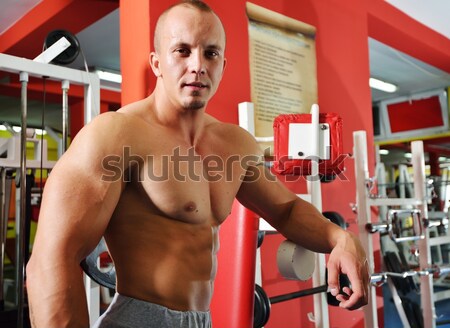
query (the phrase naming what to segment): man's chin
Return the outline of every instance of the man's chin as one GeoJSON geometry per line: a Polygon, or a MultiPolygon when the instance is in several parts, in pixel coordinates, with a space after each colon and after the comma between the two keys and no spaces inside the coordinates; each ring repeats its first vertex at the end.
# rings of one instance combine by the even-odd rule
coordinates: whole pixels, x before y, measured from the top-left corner
{"type": "Polygon", "coordinates": [[[201,101],[197,100],[196,101],[192,101],[187,103],[185,103],[184,108],[188,110],[198,110],[204,108],[206,106],[206,102],[205,101],[201,101]]]}

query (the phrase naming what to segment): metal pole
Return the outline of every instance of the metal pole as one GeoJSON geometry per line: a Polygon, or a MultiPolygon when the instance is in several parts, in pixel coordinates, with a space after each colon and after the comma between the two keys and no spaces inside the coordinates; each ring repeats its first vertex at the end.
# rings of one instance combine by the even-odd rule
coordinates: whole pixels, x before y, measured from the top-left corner
{"type": "Polygon", "coordinates": [[[62,83],[62,136],[62,153],[63,153],[67,150],[68,130],[68,99],[69,81],[67,80],[63,80],[62,83]]]}
{"type": "MultiPolygon", "coordinates": [[[[20,80],[22,85],[21,92],[21,143],[20,166],[20,207],[18,227],[16,226],[16,264],[17,262],[16,271],[16,286],[18,309],[17,328],[23,328],[24,312],[23,314],[24,306],[24,277],[25,265],[24,261],[25,251],[25,238],[24,234],[25,230],[26,214],[26,152],[27,130],[27,95],[28,73],[24,72],[20,72],[20,80]]],[[[16,220],[16,224],[17,226],[17,218],[16,220]]]]}
{"type": "Polygon", "coordinates": [[[270,304],[274,304],[294,299],[306,296],[318,294],[327,292],[328,285],[323,285],[323,286],[319,286],[312,288],[290,293],[272,297],[270,299],[270,304]]]}
{"type": "MultiPolygon", "coordinates": [[[[357,213],[359,233],[359,237],[366,253],[370,272],[373,272],[374,266],[374,259],[373,240],[372,235],[366,232],[366,225],[372,224],[371,220],[369,198],[368,191],[366,187],[366,183],[369,179],[368,158],[366,131],[353,131],[354,153],[354,157],[356,189],[357,213]]],[[[375,287],[371,286],[369,289],[369,296],[368,305],[363,308],[364,314],[364,327],[369,328],[378,328],[376,293],[375,287]]]]}
{"type": "Polygon", "coordinates": [[[1,168],[1,187],[0,210],[0,268],[0,311],[4,310],[4,273],[3,275],[4,267],[4,262],[5,246],[7,231],[7,222],[6,203],[5,205],[6,199],[6,168],[1,168]]]}
{"type": "MultiPolygon", "coordinates": [[[[313,104],[311,110],[312,139],[313,145],[312,149],[311,170],[311,175],[307,177],[307,187],[308,191],[311,196],[311,203],[316,207],[319,212],[322,212],[322,207],[321,186],[319,174],[319,107],[317,104],[313,104]]],[[[329,318],[327,299],[326,294],[313,294],[315,328],[326,328],[330,327],[329,318]]],[[[317,253],[316,256],[315,270],[312,277],[313,287],[321,286],[326,284],[325,277],[325,272],[326,264],[325,255],[317,253]]]]}
{"type": "MultiPolygon", "coordinates": [[[[422,205],[418,206],[424,218],[428,218],[428,213],[426,189],[425,185],[426,181],[424,153],[423,141],[414,141],[411,143],[414,181],[414,188],[415,198],[422,200],[422,205]]],[[[424,328],[436,328],[436,317],[433,286],[433,280],[432,275],[420,276],[421,307],[423,312],[424,328]]],[[[419,241],[419,263],[421,269],[430,267],[432,266],[431,255],[431,251],[429,245],[429,230],[425,228],[425,238],[419,241]]]]}

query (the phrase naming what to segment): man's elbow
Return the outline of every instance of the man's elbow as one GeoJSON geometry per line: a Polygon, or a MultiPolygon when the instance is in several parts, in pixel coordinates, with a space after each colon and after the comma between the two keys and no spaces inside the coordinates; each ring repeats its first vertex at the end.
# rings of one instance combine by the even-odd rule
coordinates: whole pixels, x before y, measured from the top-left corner
{"type": "Polygon", "coordinates": [[[35,271],[36,270],[33,257],[32,256],[26,265],[25,271],[26,269],[26,274],[27,280],[32,279],[34,277],[35,271]]]}
{"type": "Polygon", "coordinates": [[[34,314],[33,316],[34,309],[38,302],[35,298],[35,295],[39,295],[39,293],[36,289],[39,285],[37,277],[37,269],[33,255],[26,265],[26,287],[27,295],[29,306],[31,326],[35,328],[37,327],[35,321],[34,314]]]}
{"type": "Polygon", "coordinates": [[[26,265],[25,269],[26,275],[26,286],[30,300],[35,294],[36,291],[38,295],[39,294],[38,290],[50,281],[53,280],[45,276],[44,272],[45,272],[44,268],[45,264],[42,259],[41,260],[37,254],[33,254],[30,259],[26,265]]]}
{"type": "Polygon", "coordinates": [[[36,262],[32,256],[26,265],[26,282],[27,290],[29,291],[35,286],[36,286],[38,268],[37,267],[36,262]]]}

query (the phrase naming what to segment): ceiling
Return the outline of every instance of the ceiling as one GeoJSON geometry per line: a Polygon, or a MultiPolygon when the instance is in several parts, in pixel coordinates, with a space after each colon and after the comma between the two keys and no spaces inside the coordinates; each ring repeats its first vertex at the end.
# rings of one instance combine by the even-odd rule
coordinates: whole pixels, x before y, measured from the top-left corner
{"type": "Polygon", "coordinates": [[[450,39],[450,26],[448,18],[448,14],[450,11],[450,2],[447,0],[429,0],[425,1],[421,0],[385,0],[389,3],[411,17],[450,39]]]}
{"type": "MultiPolygon", "coordinates": [[[[395,49],[387,46],[373,39],[369,39],[370,72],[372,77],[379,78],[383,80],[394,84],[398,86],[398,92],[390,94],[372,89],[372,100],[376,101],[395,98],[401,96],[407,96],[421,92],[450,86],[450,74],[431,66],[395,49]]],[[[414,19],[420,22],[439,33],[450,39],[450,26],[448,16],[450,9],[450,1],[446,0],[385,0],[389,3],[414,19]]]]}
{"type": "MultiPolygon", "coordinates": [[[[373,102],[402,96],[406,96],[420,92],[450,86],[450,74],[444,72],[385,45],[373,39],[368,39],[371,76],[396,84],[399,88],[396,93],[390,94],[372,89],[372,98],[373,102]]],[[[92,67],[98,67],[114,71],[120,71],[119,42],[119,10],[115,10],[76,35],[80,42],[86,61],[86,65],[92,67]]],[[[450,24],[448,24],[448,14],[450,10],[450,0],[429,0],[425,2],[421,0],[386,0],[415,19],[422,22],[450,39],[450,24]]],[[[41,1],[39,0],[0,0],[0,34],[41,1]]],[[[17,105],[17,99],[0,96],[0,121],[5,120],[15,123],[20,121],[19,115],[10,115],[18,110],[10,110],[17,105]]],[[[56,129],[60,129],[60,111],[57,105],[49,105],[46,109],[51,113],[46,116],[46,123],[56,129]]],[[[68,66],[84,70],[85,64],[82,56],[78,56],[77,60],[68,66]]],[[[39,111],[35,111],[35,115],[30,116],[30,125],[35,124],[39,126],[41,121],[39,111]]],[[[29,106],[43,106],[37,102],[29,106]]]]}
{"type": "Polygon", "coordinates": [[[385,45],[376,40],[369,38],[370,73],[371,77],[377,78],[394,84],[398,87],[397,91],[393,93],[388,93],[371,88],[372,94],[372,100],[375,102],[388,99],[391,99],[403,96],[408,96],[430,90],[441,89],[450,86],[450,74],[431,66],[395,49],[385,45]]]}

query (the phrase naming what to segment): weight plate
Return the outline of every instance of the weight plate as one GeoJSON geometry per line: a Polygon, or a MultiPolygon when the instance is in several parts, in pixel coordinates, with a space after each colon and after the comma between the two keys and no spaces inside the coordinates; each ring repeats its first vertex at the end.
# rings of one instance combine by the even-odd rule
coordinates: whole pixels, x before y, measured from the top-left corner
{"type": "Polygon", "coordinates": [[[267,295],[261,286],[255,283],[255,292],[254,315],[254,321],[253,328],[261,328],[268,322],[270,315],[270,307],[271,309],[270,301],[267,295]]]}
{"type": "Polygon", "coordinates": [[[54,30],[48,34],[45,40],[44,45],[45,50],[55,43],[63,37],[64,37],[69,41],[71,45],[65,50],[60,54],[52,60],[52,63],[58,64],[65,65],[72,63],[77,57],[80,51],[80,45],[78,39],[74,35],[67,31],[63,30],[54,30]]]}
{"type": "Polygon", "coordinates": [[[344,218],[337,212],[333,211],[327,211],[322,213],[323,215],[324,216],[332,222],[339,226],[345,230],[347,229],[348,225],[344,218]]]}
{"type": "Polygon", "coordinates": [[[99,258],[102,253],[108,252],[107,246],[103,237],[96,247],[80,264],[84,272],[93,280],[99,284],[108,288],[115,289],[116,285],[116,274],[114,266],[107,270],[101,270],[98,265],[99,261],[99,258]]]}

